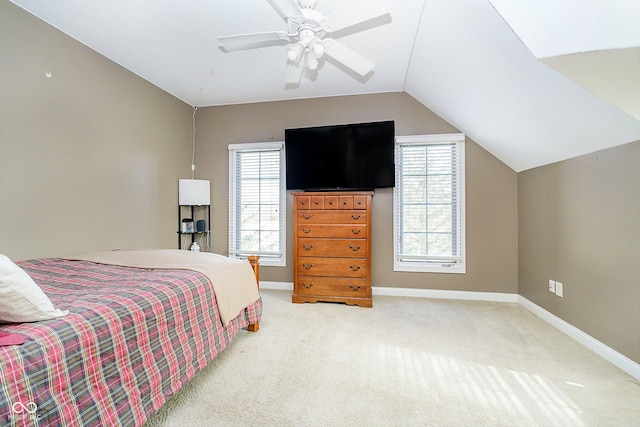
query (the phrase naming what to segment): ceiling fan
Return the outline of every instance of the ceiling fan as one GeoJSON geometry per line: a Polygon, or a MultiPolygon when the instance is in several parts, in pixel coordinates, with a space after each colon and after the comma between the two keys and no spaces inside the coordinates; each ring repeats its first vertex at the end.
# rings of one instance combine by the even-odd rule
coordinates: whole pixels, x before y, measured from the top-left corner
{"type": "Polygon", "coordinates": [[[320,59],[325,55],[342,64],[362,77],[373,71],[374,63],[334,39],[324,36],[389,14],[392,9],[388,0],[373,0],[353,2],[342,8],[325,16],[314,8],[318,0],[267,0],[287,23],[288,30],[224,36],[217,37],[227,51],[257,48],[277,44],[289,43],[287,66],[286,83],[298,85],[305,68],[316,70],[320,59]]]}

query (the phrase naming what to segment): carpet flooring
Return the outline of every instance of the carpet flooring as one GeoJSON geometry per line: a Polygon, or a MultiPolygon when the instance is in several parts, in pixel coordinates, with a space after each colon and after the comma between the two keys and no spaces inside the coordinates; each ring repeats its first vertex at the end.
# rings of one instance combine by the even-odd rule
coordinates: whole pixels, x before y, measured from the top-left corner
{"type": "Polygon", "coordinates": [[[264,310],[260,330],[256,333],[242,332],[226,350],[149,420],[147,427],[227,426],[640,426],[640,382],[546,323],[518,304],[391,297],[375,297],[372,309],[328,303],[291,304],[289,291],[263,290],[264,310]]]}

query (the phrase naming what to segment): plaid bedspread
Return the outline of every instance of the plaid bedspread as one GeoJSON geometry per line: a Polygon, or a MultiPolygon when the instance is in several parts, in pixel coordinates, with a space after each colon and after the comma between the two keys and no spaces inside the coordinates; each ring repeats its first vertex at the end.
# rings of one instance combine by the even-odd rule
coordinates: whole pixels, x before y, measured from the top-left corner
{"type": "Polygon", "coordinates": [[[261,299],[246,309],[224,328],[220,322],[212,285],[201,273],[183,270],[151,270],[95,264],[88,262],[48,258],[18,262],[41,287],[57,308],[71,310],[67,317],[36,323],[0,324],[0,330],[25,336],[27,342],[21,346],[0,346],[0,426],[139,426],[232,341],[240,329],[259,320],[262,310],[261,299]]]}

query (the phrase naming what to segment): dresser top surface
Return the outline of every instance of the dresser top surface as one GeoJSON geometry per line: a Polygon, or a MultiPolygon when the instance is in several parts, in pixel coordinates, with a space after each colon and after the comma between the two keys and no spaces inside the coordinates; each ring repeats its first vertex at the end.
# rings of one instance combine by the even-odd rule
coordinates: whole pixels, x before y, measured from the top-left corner
{"type": "Polygon", "coordinates": [[[371,191],[310,191],[308,192],[292,192],[291,194],[294,196],[339,196],[343,195],[346,196],[361,195],[365,196],[369,195],[373,196],[375,192],[371,191]]]}

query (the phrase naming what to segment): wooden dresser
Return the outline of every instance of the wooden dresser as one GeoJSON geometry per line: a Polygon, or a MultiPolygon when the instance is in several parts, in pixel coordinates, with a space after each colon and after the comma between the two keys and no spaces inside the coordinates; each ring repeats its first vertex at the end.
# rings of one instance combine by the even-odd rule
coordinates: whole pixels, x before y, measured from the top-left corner
{"type": "Polygon", "coordinates": [[[371,291],[371,206],[372,192],[294,192],[294,287],[292,302],[297,303],[325,301],[338,302],[365,307],[372,307],[371,291]]]}

